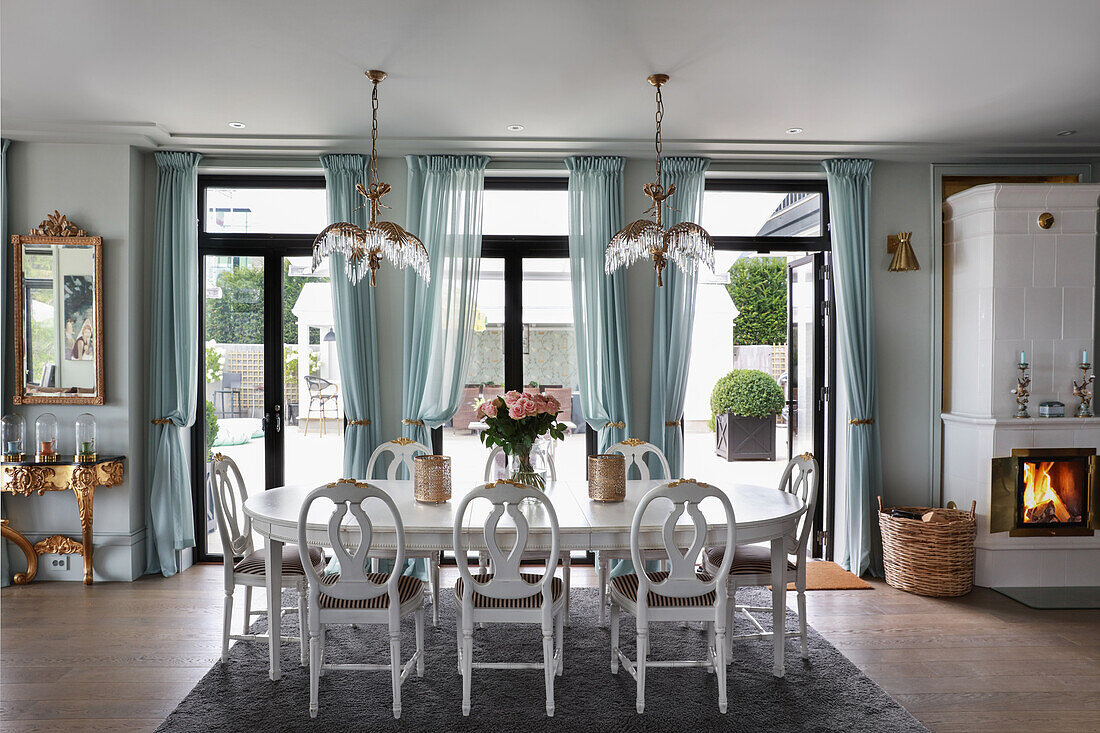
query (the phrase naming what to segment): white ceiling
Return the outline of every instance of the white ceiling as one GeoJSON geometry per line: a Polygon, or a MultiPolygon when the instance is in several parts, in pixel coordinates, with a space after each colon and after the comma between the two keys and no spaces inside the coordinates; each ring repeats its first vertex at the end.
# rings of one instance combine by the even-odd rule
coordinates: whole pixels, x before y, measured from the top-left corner
{"type": "Polygon", "coordinates": [[[364,68],[384,68],[391,76],[381,87],[383,153],[473,150],[522,157],[605,150],[644,155],[652,142],[653,97],[644,77],[653,71],[672,74],[665,92],[667,151],[694,151],[718,157],[812,157],[857,151],[882,157],[943,153],[976,157],[1009,154],[1100,155],[1100,2],[1089,0],[762,0],[751,1],[561,0],[550,2],[467,0],[461,2],[329,0],[126,2],[119,0],[1,1],[0,6],[0,127],[14,139],[109,141],[227,153],[315,153],[322,150],[361,150],[369,133],[369,87],[364,68]],[[527,126],[521,134],[504,130],[512,122],[527,126]],[[1073,137],[1055,137],[1063,128],[1080,131],[1073,137]],[[236,119],[248,125],[238,132],[226,124],[236,119]],[[806,130],[797,137],[783,132],[794,125],[806,130]]]}

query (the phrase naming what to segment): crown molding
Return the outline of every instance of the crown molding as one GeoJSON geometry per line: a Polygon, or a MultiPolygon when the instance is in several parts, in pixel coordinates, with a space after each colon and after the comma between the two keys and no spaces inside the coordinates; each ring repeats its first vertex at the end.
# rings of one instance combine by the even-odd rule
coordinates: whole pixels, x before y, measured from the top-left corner
{"type": "MultiPolygon", "coordinates": [[[[835,157],[864,156],[878,159],[979,161],[997,159],[1077,160],[1100,156],[1100,143],[1059,141],[1031,143],[896,141],[889,142],[871,141],[705,139],[664,139],[664,153],[702,155],[720,161],[781,160],[795,162],[814,162],[835,157]]],[[[311,157],[328,152],[367,152],[370,148],[369,135],[311,135],[172,132],[156,122],[130,121],[99,121],[55,122],[5,116],[2,135],[17,141],[124,144],[150,150],[183,149],[219,156],[311,157]]],[[[652,139],[596,138],[541,138],[512,135],[507,137],[460,137],[456,138],[387,136],[379,142],[379,152],[387,157],[412,153],[480,153],[501,158],[556,159],[571,154],[613,154],[648,158],[652,153],[652,139]]]]}

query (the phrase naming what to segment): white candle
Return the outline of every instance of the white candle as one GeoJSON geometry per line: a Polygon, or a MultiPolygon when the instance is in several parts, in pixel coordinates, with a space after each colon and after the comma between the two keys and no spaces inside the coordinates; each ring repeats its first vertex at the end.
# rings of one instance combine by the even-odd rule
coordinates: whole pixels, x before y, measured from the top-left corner
{"type": "Polygon", "coordinates": [[[1087,364],[1091,362],[1089,362],[1088,349],[1083,349],[1081,355],[1081,364],[1087,364]]]}
{"type": "Polygon", "coordinates": [[[1019,354],[1019,364],[1025,364],[1027,363],[1026,358],[1026,352],[1024,351],[1020,351],[1019,354]]]}

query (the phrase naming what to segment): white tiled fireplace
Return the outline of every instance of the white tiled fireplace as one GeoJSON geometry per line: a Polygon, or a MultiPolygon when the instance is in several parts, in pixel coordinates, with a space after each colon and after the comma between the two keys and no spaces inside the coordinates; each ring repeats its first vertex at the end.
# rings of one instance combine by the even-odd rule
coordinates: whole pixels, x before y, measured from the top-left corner
{"type": "Polygon", "coordinates": [[[984,587],[1100,585],[1100,536],[1011,537],[1006,533],[990,533],[989,517],[992,457],[1007,456],[1017,448],[1095,448],[1100,445],[1100,418],[1038,418],[1038,404],[1051,399],[1066,403],[1066,415],[1072,415],[1078,402],[1072,393],[1072,380],[1080,378],[1080,351],[1094,352],[1097,267],[1097,221],[1100,184],[987,184],[951,196],[944,205],[944,489],[944,499],[968,509],[972,500],[977,502],[976,583],[984,587]],[[1010,391],[1016,384],[1018,353],[1025,350],[1031,367],[1030,419],[1015,419],[1016,402],[1010,391]],[[1044,230],[1037,223],[1042,213],[1052,213],[1055,222],[1044,230]]]}

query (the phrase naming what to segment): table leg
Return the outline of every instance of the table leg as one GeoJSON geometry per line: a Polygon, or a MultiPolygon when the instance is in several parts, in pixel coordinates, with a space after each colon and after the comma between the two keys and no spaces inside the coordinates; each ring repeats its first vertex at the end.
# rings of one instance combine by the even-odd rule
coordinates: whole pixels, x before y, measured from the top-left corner
{"type": "Polygon", "coordinates": [[[268,611],[269,661],[270,665],[269,676],[272,681],[280,680],[281,675],[280,665],[281,645],[281,582],[282,568],[281,557],[284,543],[268,537],[266,551],[266,575],[268,602],[268,611]]]}
{"type": "Polygon", "coordinates": [[[96,480],[94,466],[92,469],[82,468],[74,469],[72,479],[72,489],[76,496],[82,532],[84,570],[83,583],[90,586],[93,581],[93,503],[96,480]]]}
{"type": "Polygon", "coordinates": [[[2,537],[11,541],[19,547],[26,557],[27,569],[26,573],[16,573],[13,577],[13,582],[20,585],[30,583],[36,576],[38,564],[38,555],[29,541],[20,533],[9,525],[9,520],[4,519],[0,528],[0,533],[2,537]]]}
{"type": "Polygon", "coordinates": [[[773,620],[773,649],[774,653],[773,676],[781,678],[785,675],[784,661],[785,641],[785,608],[786,579],[785,574],[787,561],[784,537],[771,539],[772,598],[773,620]]]}

